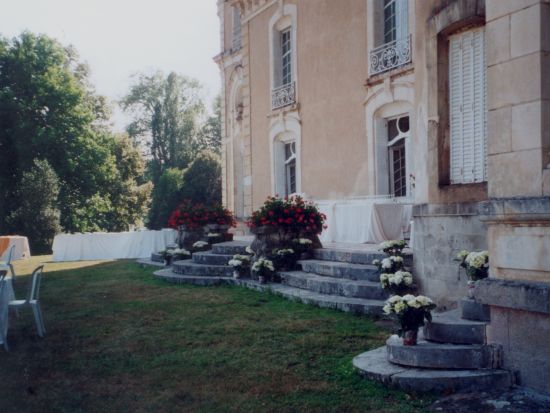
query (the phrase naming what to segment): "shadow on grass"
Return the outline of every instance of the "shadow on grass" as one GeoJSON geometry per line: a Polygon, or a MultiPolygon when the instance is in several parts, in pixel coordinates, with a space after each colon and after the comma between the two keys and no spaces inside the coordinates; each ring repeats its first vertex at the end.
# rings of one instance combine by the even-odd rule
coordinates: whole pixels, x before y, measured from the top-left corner
{"type": "MultiPolygon", "coordinates": [[[[12,349],[10,353],[0,352],[0,412],[169,412],[173,411],[214,412],[363,412],[421,412],[429,400],[389,390],[378,384],[360,379],[352,367],[350,359],[358,353],[383,344],[388,332],[376,325],[372,318],[356,316],[288,301],[280,297],[236,287],[200,287],[168,284],[153,277],[154,268],[144,268],[132,262],[95,262],[88,266],[47,271],[44,278],[42,299],[48,334],[44,340],[36,337],[31,315],[25,312],[10,320],[9,340],[12,349]]],[[[18,285],[17,295],[24,294],[18,285]]]]}

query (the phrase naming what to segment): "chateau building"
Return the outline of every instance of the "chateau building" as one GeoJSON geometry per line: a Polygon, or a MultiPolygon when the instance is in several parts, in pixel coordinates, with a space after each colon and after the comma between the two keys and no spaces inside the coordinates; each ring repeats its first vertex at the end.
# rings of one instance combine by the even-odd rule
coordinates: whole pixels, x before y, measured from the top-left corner
{"type": "Polygon", "coordinates": [[[218,0],[222,51],[216,58],[222,75],[223,201],[241,220],[258,208],[269,194],[301,194],[319,204],[328,217],[329,230],[322,241],[369,242],[369,237],[360,231],[368,211],[396,211],[393,218],[412,239],[414,270],[421,292],[433,298],[441,308],[454,308],[467,291],[464,276],[460,279],[454,258],[460,250],[490,250],[490,276],[476,290],[476,299],[491,308],[488,342],[503,346],[504,368],[519,371],[520,383],[550,393],[550,179],[550,2],[546,0],[218,0]]]}

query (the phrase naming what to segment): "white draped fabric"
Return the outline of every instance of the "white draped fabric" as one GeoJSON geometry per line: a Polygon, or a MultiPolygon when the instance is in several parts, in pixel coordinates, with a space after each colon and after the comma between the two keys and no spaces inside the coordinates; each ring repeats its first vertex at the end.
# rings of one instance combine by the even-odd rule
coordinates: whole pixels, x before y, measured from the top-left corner
{"type": "Polygon", "coordinates": [[[56,236],[53,243],[53,261],[70,261],[93,260],[146,258],[150,257],[151,253],[163,250],[169,245],[175,243],[177,231],[170,229],[165,229],[158,231],[148,230],[131,232],[111,233],[62,234],[56,236]]]}
{"type": "Polygon", "coordinates": [[[323,231],[320,238],[321,242],[378,243],[388,240],[404,238],[404,234],[410,232],[410,223],[412,215],[412,205],[408,204],[376,199],[364,200],[320,201],[316,202],[320,209],[327,217],[327,229],[323,231]]]}
{"type": "MultiPolygon", "coordinates": [[[[4,285],[0,297],[0,328],[4,328],[4,332],[3,336],[7,336],[8,324],[8,313],[9,309],[8,305],[10,301],[15,299],[13,287],[11,278],[5,278],[2,282],[4,285]]],[[[1,338],[0,339],[0,344],[4,344],[1,338]]]]}

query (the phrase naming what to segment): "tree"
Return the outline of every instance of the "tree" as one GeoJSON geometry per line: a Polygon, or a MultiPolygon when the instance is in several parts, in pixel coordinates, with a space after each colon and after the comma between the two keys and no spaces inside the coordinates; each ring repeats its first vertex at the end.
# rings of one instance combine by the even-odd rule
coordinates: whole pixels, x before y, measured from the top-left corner
{"type": "Polygon", "coordinates": [[[158,183],[154,187],[152,194],[152,202],[148,217],[148,227],[152,229],[157,229],[166,228],[169,217],[171,213],[181,201],[181,190],[183,182],[183,177],[182,170],[175,168],[169,168],[160,176],[158,183]]]}
{"type": "Polygon", "coordinates": [[[181,199],[189,199],[195,203],[202,203],[212,205],[216,205],[221,204],[221,163],[219,156],[210,151],[202,151],[183,174],[183,184],[180,193],[181,199]]]}
{"type": "Polygon", "coordinates": [[[34,160],[31,168],[23,173],[22,178],[16,191],[17,209],[11,212],[7,220],[10,227],[24,234],[28,237],[33,253],[49,253],[55,236],[60,231],[59,212],[56,207],[59,193],[59,180],[54,171],[46,160],[34,160]]]}
{"type": "MultiPolygon", "coordinates": [[[[136,220],[136,214],[122,215],[113,214],[113,208],[119,209],[125,202],[132,203],[135,197],[125,198],[121,196],[119,186],[121,161],[116,154],[116,139],[109,131],[107,125],[111,110],[106,99],[96,94],[89,81],[89,69],[85,64],[79,63],[75,48],[64,47],[54,40],[46,36],[25,32],[12,40],[0,39],[0,231],[7,229],[6,217],[18,209],[22,194],[17,191],[24,173],[33,165],[34,159],[47,160],[59,179],[59,194],[57,206],[61,213],[60,220],[63,229],[70,232],[109,228],[109,219],[122,219],[121,225],[133,224],[124,220],[136,220]]],[[[141,203],[136,209],[142,208],[145,198],[141,195],[136,202],[141,203]]]]}
{"type": "Polygon", "coordinates": [[[206,121],[202,126],[198,135],[197,152],[205,150],[210,150],[218,154],[221,152],[221,97],[219,94],[215,100],[213,105],[214,113],[206,119],[206,121]]]}
{"type": "Polygon", "coordinates": [[[204,106],[200,97],[201,87],[197,81],[177,74],[173,72],[166,77],[159,71],[152,75],[139,75],[136,82],[131,88],[127,96],[122,99],[121,104],[122,108],[133,115],[134,119],[127,129],[131,137],[148,149],[150,157],[150,170],[153,183],[156,184],[165,171],[170,168],[184,169],[193,160],[197,137],[199,120],[204,110],[204,106]]]}

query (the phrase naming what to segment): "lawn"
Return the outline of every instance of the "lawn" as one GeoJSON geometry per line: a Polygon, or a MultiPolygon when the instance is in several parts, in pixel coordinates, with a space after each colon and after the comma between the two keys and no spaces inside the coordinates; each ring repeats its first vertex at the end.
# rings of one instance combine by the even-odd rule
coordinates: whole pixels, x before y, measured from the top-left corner
{"type": "MultiPolygon", "coordinates": [[[[22,312],[17,319],[12,316],[9,334],[11,352],[0,351],[0,412],[366,412],[422,412],[430,400],[407,395],[359,378],[350,362],[354,355],[382,344],[389,333],[371,319],[291,302],[276,296],[235,287],[199,287],[171,285],[153,278],[154,269],[141,267],[133,261],[46,264],[41,296],[48,334],[44,340],[37,337],[30,312],[22,312]]],[[[17,264],[18,274],[29,274],[34,266],[52,257],[33,257],[30,261],[17,264]]],[[[23,297],[29,277],[20,276],[16,290],[17,296],[23,297]]]]}

